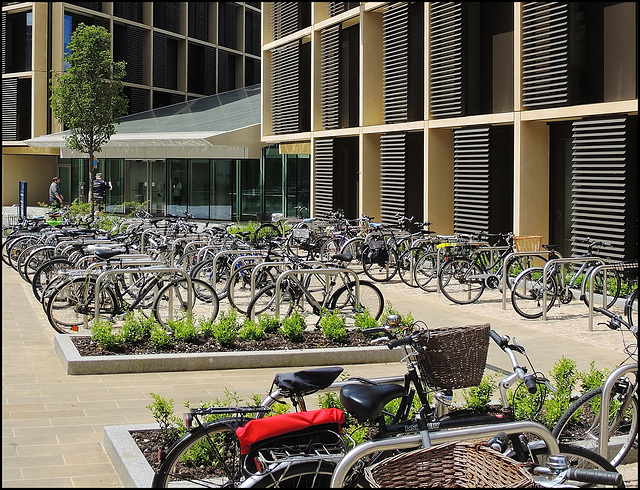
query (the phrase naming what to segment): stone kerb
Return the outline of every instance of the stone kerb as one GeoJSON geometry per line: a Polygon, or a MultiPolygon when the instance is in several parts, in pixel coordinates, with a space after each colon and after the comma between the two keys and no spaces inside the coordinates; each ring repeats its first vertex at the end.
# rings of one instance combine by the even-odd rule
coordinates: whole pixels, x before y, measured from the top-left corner
{"type": "Polygon", "coordinates": [[[398,362],[402,356],[402,352],[389,349],[385,346],[303,349],[239,352],[146,354],[140,355],[81,356],[68,334],[56,334],[54,338],[54,347],[63,364],[66,374],[109,374],[211,370],[305,366],[314,366],[398,362]]]}

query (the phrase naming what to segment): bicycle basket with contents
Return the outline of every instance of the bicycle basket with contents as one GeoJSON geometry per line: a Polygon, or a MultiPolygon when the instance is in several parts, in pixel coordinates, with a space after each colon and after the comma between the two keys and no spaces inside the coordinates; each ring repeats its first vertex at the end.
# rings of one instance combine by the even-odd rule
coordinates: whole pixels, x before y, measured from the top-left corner
{"type": "Polygon", "coordinates": [[[449,389],[465,388],[479,385],[485,370],[489,341],[490,324],[474,325],[458,326],[430,329],[428,333],[417,341],[416,345],[421,348],[417,358],[417,362],[420,375],[424,382],[432,388],[449,389]]]}
{"type": "Polygon", "coordinates": [[[362,247],[362,251],[364,262],[369,263],[374,263],[382,265],[388,260],[389,256],[384,240],[372,240],[364,243],[362,247]]]}

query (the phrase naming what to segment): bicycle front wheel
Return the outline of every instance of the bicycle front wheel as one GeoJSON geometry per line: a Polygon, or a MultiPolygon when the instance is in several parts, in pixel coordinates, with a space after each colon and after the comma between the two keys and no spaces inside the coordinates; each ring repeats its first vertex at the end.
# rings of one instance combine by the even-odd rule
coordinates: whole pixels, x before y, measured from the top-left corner
{"type": "Polygon", "coordinates": [[[223,419],[204,425],[189,432],[177,441],[173,445],[167,452],[155,473],[151,484],[152,488],[185,487],[226,488],[235,488],[244,478],[242,471],[242,462],[239,442],[235,432],[240,425],[239,421],[235,419],[223,419]]]}
{"type": "MultiPolygon", "coordinates": [[[[242,314],[247,314],[248,306],[252,298],[251,277],[256,264],[248,264],[234,271],[229,279],[227,287],[227,299],[232,307],[242,314]]],[[[275,283],[276,279],[271,271],[265,268],[260,268],[255,276],[254,292],[264,288],[268,285],[275,283]]]]}
{"type": "Polygon", "coordinates": [[[203,281],[196,279],[191,279],[191,302],[189,302],[189,292],[187,278],[180,278],[172,281],[161,289],[155,301],[153,308],[153,314],[160,324],[167,327],[169,320],[181,320],[186,318],[189,314],[189,307],[190,305],[191,315],[194,321],[199,320],[212,321],[217,317],[219,306],[219,300],[215,291],[210,285],[203,281]]]}
{"type": "Polygon", "coordinates": [[[464,258],[457,258],[449,261],[441,268],[439,275],[439,283],[441,292],[451,301],[458,304],[469,304],[478,300],[482,294],[485,288],[485,280],[481,277],[482,271],[468,259],[464,258]]]}
{"type": "Polygon", "coordinates": [[[356,287],[355,280],[349,283],[340,287],[332,296],[329,303],[331,309],[339,308],[345,316],[352,319],[359,313],[367,309],[373,318],[377,320],[381,316],[384,306],[384,300],[382,292],[372,283],[364,281],[359,281],[359,292],[358,305],[356,308],[356,287]]]}
{"type": "Polygon", "coordinates": [[[435,252],[427,252],[420,256],[420,258],[415,262],[414,269],[414,279],[417,285],[423,290],[429,292],[436,291],[437,287],[438,276],[437,253],[435,252]]]}
{"type": "MultiPolygon", "coordinates": [[[[572,404],[562,416],[552,431],[554,436],[561,442],[582,446],[593,451],[598,451],[600,432],[600,411],[602,404],[602,387],[598,387],[582,396],[572,404]]],[[[610,400],[609,427],[608,431],[610,447],[614,447],[613,451],[609,451],[609,462],[616,467],[624,458],[636,441],[638,432],[638,401],[636,396],[626,395],[626,389],[622,395],[615,393],[615,387],[613,396],[610,400]]]]}
{"type": "MultiPolygon", "coordinates": [[[[524,271],[516,278],[511,293],[511,300],[514,310],[519,314],[525,318],[533,319],[541,317],[543,313],[544,288],[543,279],[543,268],[539,267],[532,267],[524,271]]],[[[553,276],[547,277],[547,303],[546,308],[548,312],[555,302],[557,296],[558,286],[553,276]]]]}
{"type": "Polygon", "coordinates": [[[625,314],[627,318],[627,322],[632,326],[638,325],[638,289],[636,289],[627,297],[624,308],[625,310],[625,314]]]}
{"type": "Polygon", "coordinates": [[[398,255],[394,249],[386,247],[386,252],[388,253],[388,257],[385,261],[375,262],[376,261],[363,260],[363,268],[366,275],[375,282],[388,282],[396,275],[398,268],[398,255]]]}

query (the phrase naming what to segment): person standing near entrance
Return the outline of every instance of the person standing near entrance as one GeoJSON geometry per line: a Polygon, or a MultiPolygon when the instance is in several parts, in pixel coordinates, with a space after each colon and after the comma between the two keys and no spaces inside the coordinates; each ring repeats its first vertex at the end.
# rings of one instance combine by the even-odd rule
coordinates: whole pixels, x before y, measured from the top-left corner
{"type": "Polygon", "coordinates": [[[63,202],[63,197],[60,192],[60,188],[59,186],[60,182],[60,178],[56,175],[52,180],[49,191],[49,199],[50,205],[54,208],[60,208],[63,202]]]}
{"type": "Polygon", "coordinates": [[[96,178],[93,182],[92,190],[93,192],[93,197],[97,205],[99,211],[104,211],[104,202],[106,197],[106,193],[107,189],[112,190],[111,182],[107,183],[102,179],[102,174],[97,172],[96,178]]]}
{"type": "Polygon", "coordinates": [[[172,183],[172,188],[173,204],[177,205],[181,205],[182,200],[181,197],[182,185],[177,177],[174,177],[172,183]]]}

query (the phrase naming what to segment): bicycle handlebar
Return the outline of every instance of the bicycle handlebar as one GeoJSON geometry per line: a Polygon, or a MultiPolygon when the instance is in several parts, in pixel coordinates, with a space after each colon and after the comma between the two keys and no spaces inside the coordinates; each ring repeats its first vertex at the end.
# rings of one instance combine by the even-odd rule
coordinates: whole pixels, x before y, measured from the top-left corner
{"type": "Polygon", "coordinates": [[[529,393],[534,394],[537,392],[537,381],[535,376],[531,374],[527,374],[519,365],[513,351],[516,351],[524,354],[524,350],[521,346],[513,345],[509,345],[509,337],[501,337],[498,333],[490,329],[489,334],[492,339],[510,358],[514,371],[520,379],[524,381],[529,393]]]}
{"type": "Polygon", "coordinates": [[[578,481],[588,483],[608,485],[614,485],[618,487],[624,487],[622,474],[618,472],[605,471],[579,468],[569,468],[567,471],[567,480],[578,481]]]}
{"type": "Polygon", "coordinates": [[[602,307],[594,307],[593,310],[603,314],[612,320],[607,324],[611,329],[616,330],[620,329],[621,325],[624,325],[637,339],[638,328],[636,325],[632,326],[625,320],[620,316],[615,314],[607,309],[602,307]]]}

